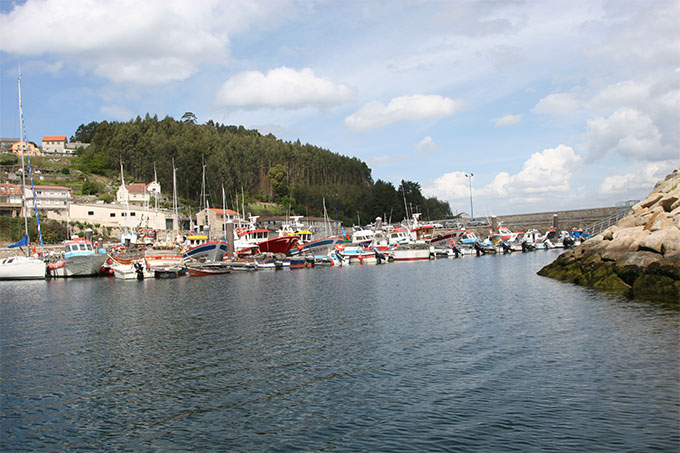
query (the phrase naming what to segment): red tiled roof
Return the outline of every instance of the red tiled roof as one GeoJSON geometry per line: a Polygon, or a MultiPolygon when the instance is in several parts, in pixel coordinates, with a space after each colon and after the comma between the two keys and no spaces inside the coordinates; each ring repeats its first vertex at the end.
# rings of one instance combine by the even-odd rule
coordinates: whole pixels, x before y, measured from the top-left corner
{"type": "Polygon", "coordinates": [[[211,211],[219,215],[223,215],[238,216],[238,213],[230,209],[223,210],[223,209],[214,208],[210,208],[210,212],[211,211]]]}
{"type": "Polygon", "coordinates": [[[20,186],[12,184],[7,183],[4,183],[0,184],[0,189],[3,193],[16,194],[21,194],[21,191],[20,186]]]}
{"type": "Polygon", "coordinates": [[[67,141],[66,136],[44,136],[42,139],[43,142],[48,141],[67,141]]]}
{"type": "Polygon", "coordinates": [[[63,190],[68,190],[70,193],[71,189],[70,188],[62,186],[39,185],[38,185],[33,186],[37,189],[44,189],[63,190]]]}
{"type": "Polygon", "coordinates": [[[132,183],[130,184],[126,184],[126,188],[129,192],[134,193],[145,193],[146,191],[146,184],[142,183],[132,183]]]}

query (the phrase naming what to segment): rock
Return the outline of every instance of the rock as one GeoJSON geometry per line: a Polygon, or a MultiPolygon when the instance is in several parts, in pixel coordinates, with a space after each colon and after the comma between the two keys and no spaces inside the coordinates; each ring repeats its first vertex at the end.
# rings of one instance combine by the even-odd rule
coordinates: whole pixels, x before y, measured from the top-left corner
{"type": "Polygon", "coordinates": [[[651,233],[640,241],[639,246],[640,250],[646,250],[658,253],[664,255],[680,252],[680,229],[672,226],[651,233]]]}
{"type": "Polygon", "coordinates": [[[541,275],[597,289],[619,292],[630,296],[664,300],[680,303],[680,169],[676,169],[663,180],[657,183],[654,189],[646,199],[634,206],[630,213],[616,225],[562,255],[539,271],[541,275]]]}

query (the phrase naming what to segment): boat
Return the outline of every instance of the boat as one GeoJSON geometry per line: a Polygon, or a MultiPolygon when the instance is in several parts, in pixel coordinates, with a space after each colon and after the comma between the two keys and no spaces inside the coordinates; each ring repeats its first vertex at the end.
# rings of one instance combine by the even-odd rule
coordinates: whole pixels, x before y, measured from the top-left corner
{"type": "Polygon", "coordinates": [[[395,262],[404,261],[413,261],[430,260],[430,244],[425,242],[422,243],[412,243],[401,245],[396,245],[392,250],[392,256],[395,262]]]}
{"type": "MultiPolygon", "coordinates": [[[[30,154],[21,151],[22,193],[22,212],[24,219],[25,233],[22,239],[9,246],[10,248],[26,246],[26,250],[25,255],[19,255],[5,258],[0,261],[0,280],[14,280],[45,279],[46,275],[46,264],[42,258],[30,256],[30,241],[28,233],[28,227],[25,198],[26,189],[24,158],[25,154],[28,159],[28,164],[31,181],[32,192],[35,198],[35,190],[33,184],[32,171],[30,163],[30,154]]],[[[21,134],[20,143],[25,144],[23,123],[23,113],[21,97],[21,75],[19,75],[18,82],[19,106],[19,111],[21,130],[21,134]]],[[[41,246],[42,244],[42,238],[39,221],[37,204],[34,200],[36,220],[40,237],[41,246]]]]}
{"type": "Polygon", "coordinates": [[[161,278],[165,279],[170,278],[177,278],[181,276],[186,275],[187,269],[184,265],[173,265],[171,266],[160,266],[153,268],[154,276],[156,279],[161,278]]]}
{"type": "Polygon", "coordinates": [[[208,261],[215,262],[222,261],[227,251],[227,243],[224,241],[210,241],[207,235],[188,235],[183,245],[183,252],[182,254],[185,260],[208,261]]]}
{"type": "Polygon", "coordinates": [[[62,256],[52,260],[48,265],[49,275],[53,277],[81,277],[98,275],[107,258],[104,249],[97,250],[91,240],[74,236],[73,238],[64,242],[64,250],[62,256]]]}
{"type": "Polygon", "coordinates": [[[231,273],[231,266],[226,262],[206,262],[204,263],[191,263],[186,265],[187,272],[191,277],[213,275],[231,273]]]}
{"type": "Polygon", "coordinates": [[[44,280],[46,275],[46,263],[41,259],[35,257],[18,255],[5,258],[0,260],[0,280],[44,280]]]}
{"type": "Polygon", "coordinates": [[[343,238],[339,236],[331,236],[314,240],[304,243],[297,248],[291,249],[291,255],[300,254],[306,255],[307,254],[315,256],[325,256],[339,244],[343,243],[343,238]]]}
{"type": "Polygon", "coordinates": [[[126,280],[141,280],[155,277],[155,272],[148,268],[144,260],[136,260],[129,264],[120,263],[113,260],[109,267],[115,278],[126,280]]]}

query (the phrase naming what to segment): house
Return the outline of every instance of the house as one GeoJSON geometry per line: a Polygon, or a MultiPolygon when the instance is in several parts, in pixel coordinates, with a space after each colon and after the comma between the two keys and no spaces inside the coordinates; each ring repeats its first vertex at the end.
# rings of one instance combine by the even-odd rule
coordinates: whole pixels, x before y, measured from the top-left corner
{"type": "Polygon", "coordinates": [[[207,208],[200,211],[196,214],[196,225],[202,230],[204,230],[204,226],[209,226],[213,232],[220,231],[224,231],[223,225],[227,220],[235,221],[239,219],[239,215],[237,212],[230,209],[207,208]]]}
{"type": "Polygon", "coordinates": [[[4,138],[0,138],[0,153],[7,153],[12,152],[12,145],[15,143],[19,142],[21,140],[18,138],[8,138],[2,137],[4,138]]]}
{"type": "Polygon", "coordinates": [[[11,152],[18,155],[25,153],[24,155],[33,156],[38,156],[41,154],[40,149],[30,142],[23,142],[19,141],[11,145],[11,152]]]}
{"type": "Polygon", "coordinates": [[[155,181],[148,184],[140,183],[136,183],[126,184],[125,186],[121,185],[117,191],[117,203],[124,203],[127,201],[130,205],[137,206],[149,206],[152,196],[157,197],[161,194],[161,188],[158,182],[155,181]]]}
{"type": "MultiPolygon", "coordinates": [[[[61,186],[34,185],[35,193],[35,198],[40,216],[50,217],[50,214],[67,215],[72,198],[72,192],[70,188],[61,186]]],[[[26,204],[27,216],[35,216],[34,194],[30,187],[25,187],[24,195],[26,204]]]]}
{"type": "Polygon", "coordinates": [[[22,202],[22,198],[21,187],[17,185],[6,183],[0,183],[0,216],[18,217],[21,216],[22,202]]]}
{"type": "Polygon", "coordinates": [[[179,225],[175,225],[175,218],[174,213],[168,210],[148,210],[140,207],[128,206],[121,204],[89,203],[70,204],[69,217],[70,222],[80,222],[125,230],[127,229],[136,231],[138,228],[153,229],[157,231],[179,229],[179,225]]]}
{"type": "Polygon", "coordinates": [[[66,136],[44,136],[42,139],[42,152],[45,154],[66,154],[66,148],[67,140],[66,136]]]}

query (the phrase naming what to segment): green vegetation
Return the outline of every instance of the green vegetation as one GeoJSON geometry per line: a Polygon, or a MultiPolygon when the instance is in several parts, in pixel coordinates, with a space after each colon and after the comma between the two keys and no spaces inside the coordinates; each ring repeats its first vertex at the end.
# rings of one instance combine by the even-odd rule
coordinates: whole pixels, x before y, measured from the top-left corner
{"type": "MultiPolygon", "coordinates": [[[[15,218],[0,216],[0,241],[4,241],[12,243],[21,239],[24,235],[24,219],[19,217],[15,218]]],[[[41,219],[40,224],[44,243],[49,244],[58,243],[66,239],[67,231],[65,223],[52,220],[41,219]]],[[[39,239],[35,217],[29,217],[28,224],[29,236],[33,245],[39,244],[39,239]]]]}
{"type": "MultiPolygon", "coordinates": [[[[177,169],[178,196],[199,207],[202,166],[206,165],[206,180],[210,206],[222,206],[222,187],[226,190],[228,206],[233,207],[243,191],[247,202],[277,203],[285,211],[307,215],[322,215],[324,199],[330,217],[352,224],[359,219],[363,224],[380,215],[396,221],[405,215],[404,198],[410,210],[422,212],[425,219],[445,218],[452,216],[448,203],[434,198],[425,198],[418,183],[404,180],[397,189],[391,183],[379,180],[374,183],[368,165],[356,158],[350,158],[313,145],[286,141],[238,126],[229,126],[209,121],[205,124],[197,124],[195,115],[187,111],[179,122],[167,116],[162,121],[148,115],[126,122],[93,122],[79,127],[73,139],[91,143],[90,148],[77,150],[73,165],[83,173],[118,178],[121,161],[125,169],[126,182],[147,182],[153,179],[155,167],[160,184],[167,190],[172,187],[172,161],[177,169]]],[[[92,184],[84,185],[83,192],[93,193],[92,184]]],[[[248,209],[255,211],[253,203],[248,209]]]]}

